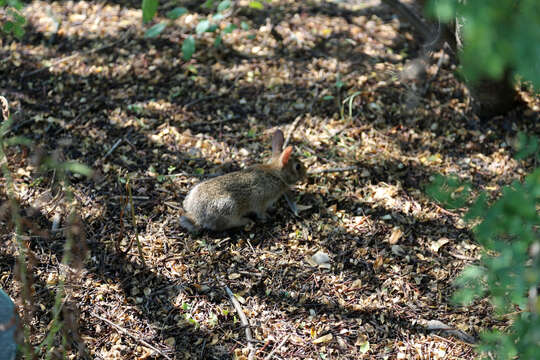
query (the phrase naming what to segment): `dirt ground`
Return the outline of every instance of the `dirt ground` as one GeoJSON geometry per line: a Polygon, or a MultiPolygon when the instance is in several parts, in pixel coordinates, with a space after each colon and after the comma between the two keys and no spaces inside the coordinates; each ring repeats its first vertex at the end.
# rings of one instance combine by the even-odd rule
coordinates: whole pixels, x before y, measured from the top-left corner
{"type": "MultiPolygon", "coordinates": [[[[8,160],[25,224],[24,238],[34,258],[31,266],[33,311],[29,315],[32,345],[41,343],[50,329],[51,311],[60,277],[67,279],[63,308],[64,336],[55,340],[55,352],[67,351],[69,358],[118,359],[213,359],[248,358],[250,351],[259,359],[474,359],[473,346],[464,341],[464,333],[475,338],[482,329],[506,329],[508,320],[494,316],[486,299],[464,308],[452,304],[453,281],[466,265],[476,263],[481,253],[468,227],[459,219],[465,210],[447,211],[425,196],[425,186],[436,173],[453,174],[496,197],[502,186],[523,177],[535,164],[513,160],[513,142],[518,131],[540,134],[538,99],[523,91],[526,107],[493,119],[479,119],[471,110],[471,100],[445,54],[435,52],[424,75],[402,70],[422,52],[413,29],[376,1],[274,1],[262,11],[240,6],[226,21],[239,25],[215,48],[215,34],[207,33],[197,37],[197,51],[191,61],[182,60],[182,42],[210,12],[197,6],[188,6],[190,12],[176,20],[156,39],[145,39],[139,1],[31,1],[26,9],[27,33],[20,42],[4,35],[0,49],[0,94],[9,99],[14,123],[9,134],[29,138],[35,146],[7,148],[8,160]],[[267,223],[223,233],[187,234],[178,222],[183,197],[194,184],[210,175],[230,172],[268,159],[272,132],[279,127],[288,135],[297,155],[311,171],[349,167],[349,171],[317,172],[293,189],[301,213],[296,218],[282,199],[267,223]],[[76,238],[77,248],[89,248],[81,271],[68,270],[61,262],[69,211],[77,209],[83,229],[76,238]],[[92,178],[70,174],[73,199],[66,197],[57,172],[36,165],[36,159],[49,155],[57,161],[78,161],[94,169],[92,178]],[[231,288],[250,323],[253,341],[251,345],[225,288],[231,288]],[[128,178],[132,194],[136,228],[126,201],[128,178]],[[142,246],[143,262],[133,241],[137,233],[142,246]],[[313,261],[315,253],[328,255],[329,261],[313,261]],[[446,324],[455,331],[438,330],[446,324]]],[[[12,241],[13,226],[5,215],[0,221],[0,286],[16,300],[22,291],[14,271],[17,248],[12,241]]],[[[176,4],[172,1],[161,4],[158,21],[176,4]]]]}

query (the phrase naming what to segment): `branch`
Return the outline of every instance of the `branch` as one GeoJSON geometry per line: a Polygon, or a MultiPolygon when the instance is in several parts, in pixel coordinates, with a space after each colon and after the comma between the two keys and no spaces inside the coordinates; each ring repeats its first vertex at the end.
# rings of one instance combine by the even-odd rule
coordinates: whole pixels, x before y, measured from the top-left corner
{"type": "Polygon", "coordinates": [[[103,321],[111,326],[121,333],[130,337],[141,344],[153,350],[168,360],[173,360],[162,351],[145,341],[145,340],[141,339],[135,335],[130,333],[129,331],[117,325],[109,320],[98,315],[94,313],[90,314],[103,321]]]}
{"type": "Polygon", "coordinates": [[[289,339],[291,335],[289,334],[279,343],[280,344],[275,347],[274,348],[264,359],[265,360],[270,360],[275,352],[280,348],[282,347],[285,342],[289,339]]]}
{"type": "Polygon", "coordinates": [[[254,348],[252,343],[253,341],[249,322],[247,318],[242,309],[240,304],[228,286],[225,286],[225,289],[230,300],[239,316],[242,325],[245,329],[245,333],[248,344],[249,354],[248,359],[250,360],[254,359],[254,348]]]}
{"type": "Polygon", "coordinates": [[[308,170],[308,175],[318,174],[325,173],[333,173],[350,171],[354,171],[359,169],[359,167],[357,166],[348,166],[346,167],[331,168],[325,169],[320,169],[309,171],[308,170]]]}

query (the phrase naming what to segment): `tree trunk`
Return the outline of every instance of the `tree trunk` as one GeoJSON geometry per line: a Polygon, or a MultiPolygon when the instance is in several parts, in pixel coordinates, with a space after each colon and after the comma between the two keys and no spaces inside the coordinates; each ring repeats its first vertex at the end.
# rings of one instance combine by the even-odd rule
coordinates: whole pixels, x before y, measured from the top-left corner
{"type": "MultiPolygon", "coordinates": [[[[473,83],[464,79],[465,84],[474,100],[475,100],[474,110],[481,118],[490,118],[494,116],[504,114],[517,107],[522,102],[519,94],[514,85],[513,72],[511,68],[506,68],[503,76],[499,79],[482,78],[473,83]]],[[[443,25],[438,34],[436,32],[437,27],[424,21],[410,8],[398,0],[382,0],[382,2],[389,6],[392,10],[411,24],[419,36],[434,49],[441,46],[446,42],[450,47],[453,53],[451,56],[457,64],[459,60],[455,55],[459,54],[463,46],[462,39],[462,31],[463,23],[458,19],[451,23],[443,25]]],[[[419,5],[424,9],[425,0],[418,0],[419,5]]]]}

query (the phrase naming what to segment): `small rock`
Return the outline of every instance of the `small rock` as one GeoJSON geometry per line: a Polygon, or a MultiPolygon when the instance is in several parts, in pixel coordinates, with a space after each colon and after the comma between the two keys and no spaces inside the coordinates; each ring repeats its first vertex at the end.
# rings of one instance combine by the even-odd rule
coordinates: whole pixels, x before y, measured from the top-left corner
{"type": "Polygon", "coordinates": [[[311,258],[315,264],[316,263],[318,265],[322,265],[327,263],[331,260],[330,259],[329,255],[321,251],[316,252],[311,258]]]}

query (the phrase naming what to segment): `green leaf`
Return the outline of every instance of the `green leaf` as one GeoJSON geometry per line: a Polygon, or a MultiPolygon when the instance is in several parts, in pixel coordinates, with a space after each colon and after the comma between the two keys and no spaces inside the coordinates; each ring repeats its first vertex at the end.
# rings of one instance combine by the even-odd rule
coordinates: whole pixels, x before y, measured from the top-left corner
{"type": "Polygon", "coordinates": [[[222,43],[222,39],[221,35],[218,35],[214,41],[214,46],[217,47],[222,43]]]}
{"type": "Polygon", "coordinates": [[[435,1],[430,1],[426,8],[428,14],[435,17],[439,17],[441,21],[446,22],[455,19],[456,13],[457,1],[453,0],[439,0],[435,1]]]}
{"type": "Polygon", "coordinates": [[[153,19],[157,11],[159,0],[143,0],[142,5],[143,19],[143,23],[146,23],[153,19]]]}
{"type": "Polygon", "coordinates": [[[187,13],[188,11],[186,8],[182,7],[177,7],[172,10],[168,11],[166,15],[168,18],[174,20],[187,13]]]}
{"type": "Polygon", "coordinates": [[[223,0],[225,1],[221,1],[217,8],[217,11],[220,12],[221,12],[229,8],[231,4],[231,1],[229,0],[223,0]]]}
{"type": "Polygon", "coordinates": [[[217,30],[218,26],[215,24],[211,24],[207,30],[207,32],[215,32],[217,30]]]}
{"type": "Polygon", "coordinates": [[[21,1],[17,0],[8,0],[7,2],[9,6],[10,6],[18,10],[21,10],[23,6],[23,3],[21,1]]]}
{"type": "Polygon", "coordinates": [[[74,161],[70,161],[61,164],[61,168],[65,170],[66,171],[70,171],[74,173],[78,173],[85,176],[89,177],[92,175],[93,171],[91,168],[83,164],[74,161]]]}
{"type": "Polygon", "coordinates": [[[183,59],[187,61],[187,60],[191,59],[191,58],[195,51],[195,41],[193,37],[194,36],[189,36],[189,37],[185,39],[182,45],[182,49],[183,59]]]}
{"type": "Polygon", "coordinates": [[[144,37],[147,38],[154,38],[158,36],[166,27],[167,26],[167,22],[161,22],[157,24],[156,24],[150,28],[146,31],[144,37]]]}
{"type": "Polygon", "coordinates": [[[209,9],[213,7],[214,1],[215,0],[206,0],[202,6],[203,7],[209,9]]]}
{"type": "Polygon", "coordinates": [[[333,95],[327,95],[323,97],[323,100],[331,100],[335,98],[333,95]]]}
{"type": "Polygon", "coordinates": [[[236,25],[231,23],[232,24],[228,24],[224,30],[224,34],[225,32],[226,34],[230,33],[235,29],[238,27],[236,25]]]}
{"type": "Polygon", "coordinates": [[[8,21],[5,22],[2,28],[4,32],[9,33],[13,32],[14,24],[13,22],[8,20],[8,21]]]}
{"type": "Polygon", "coordinates": [[[197,34],[201,34],[205,32],[209,29],[210,25],[210,23],[206,18],[205,20],[201,20],[197,25],[196,28],[196,32],[197,34]]]}
{"type": "Polygon", "coordinates": [[[370,349],[370,345],[369,341],[364,341],[366,342],[361,343],[360,348],[360,352],[363,354],[367,353],[370,349]]]}
{"type": "Polygon", "coordinates": [[[469,198],[470,186],[468,183],[462,183],[457,177],[446,177],[439,175],[437,175],[431,184],[426,189],[426,193],[431,197],[440,203],[449,208],[455,209],[463,207],[469,198]]]}
{"type": "Polygon", "coordinates": [[[212,19],[214,22],[218,22],[221,21],[224,17],[224,15],[220,13],[219,13],[212,15],[212,19]]]}
{"type": "Polygon", "coordinates": [[[244,30],[249,30],[249,28],[250,28],[248,23],[244,21],[242,21],[241,24],[241,28],[244,30]]]}
{"type": "Polygon", "coordinates": [[[260,10],[264,9],[264,5],[261,2],[257,1],[252,1],[249,3],[249,7],[260,10]]]}
{"type": "Polygon", "coordinates": [[[5,144],[8,146],[19,145],[31,146],[32,145],[32,141],[30,139],[23,137],[19,136],[15,136],[5,140],[5,144]]]}
{"type": "Polygon", "coordinates": [[[538,154],[539,150],[539,141],[537,137],[533,136],[528,136],[524,133],[519,133],[518,136],[517,152],[515,158],[519,160],[524,159],[534,154],[538,154]]]}
{"type": "Polygon", "coordinates": [[[19,24],[21,25],[26,23],[26,20],[24,16],[16,12],[13,14],[14,20],[15,18],[15,23],[19,24]]]}
{"type": "Polygon", "coordinates": [[[24,28],[22,26],[18,25],[16,25],[13,30],[13,32],[16,38],[21,39],[23,36],[25,32],[24,28]]]}

